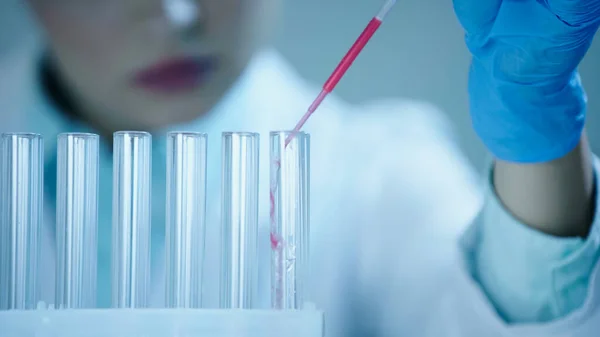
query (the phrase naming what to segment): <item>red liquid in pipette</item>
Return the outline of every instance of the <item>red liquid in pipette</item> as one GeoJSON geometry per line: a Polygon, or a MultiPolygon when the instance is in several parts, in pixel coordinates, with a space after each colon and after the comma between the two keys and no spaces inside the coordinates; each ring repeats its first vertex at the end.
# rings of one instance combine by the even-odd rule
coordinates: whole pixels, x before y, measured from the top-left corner
{"type": "Polygon", "coordinates": [[[332,92],[363,49],[381,25],[383,23],[377,18],[373,18],[357,39],[325,83],[321,92],[313,102],[307,111],[296,125],[292,132],[286,140],[286,147],[293,138],[301,129],[310,117],[316,110],[327,96],[328,94],[332,92]]]}
{"type": "MultiPolygon", "coordinates": [[[[322,90],[292,131],[285,140],[285,149],[324,100],[334,89],[374,34],[382,24],[381,20],[375,17],[369,23],[330,76],[324,85],[322,90]]],[[[282,258],[282,251],[284,244],[283,240],[276,232],[275,203],[275,195],[277,188],[277,181],[271,181],[270,198],[271,236],[270,237],[272,250],[276,251],[279,257],[278,263],[283,263],[282,258]]],[[[282,291],[278,288],[279,280],[275,280],[277,284],[273,285],[276,290],[276,301],[275,308],[282,309],[282,291]]],[[[277,159],[274,164],[277,170],[280,168],[280,163],[277,159]]],[[[277,266],[277,270],[282,272],[282,266],[277,266]]]]}

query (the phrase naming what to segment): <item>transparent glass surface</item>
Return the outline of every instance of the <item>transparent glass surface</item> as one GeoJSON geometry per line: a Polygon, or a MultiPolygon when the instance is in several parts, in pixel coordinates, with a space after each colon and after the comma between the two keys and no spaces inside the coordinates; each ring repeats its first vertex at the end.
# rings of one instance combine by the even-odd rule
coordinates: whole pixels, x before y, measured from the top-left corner
{"type": "Polygon", "coordinates": [[[140,308],[147,307],[150,281],[151,202],[151,162],[152,136],[147,132],[116,132],[113,139],[113,234],[112,247],[113,251],[112,266],[112,308],[140,308]]]}
{"type": "Polygon", "coordinates": [[[96,307],[98,212],[98,190],[99,136],[94,134],[74,133],[66,133],[58,136],[57,170],[57,188],[56,241],[57,257],[55,303],[56,307],[74,309],[96,307]]]}
{"type": "Polygon", "coordinates": [[[166,239],[166,306],[172,308],[200,308],[202,304],[202,284],[205,249],[206,217],[207,135],[200,133],[192,133],[172,132],[167,136],[167,192],[166,239]]]}
{"type": "Polygon", "coordinates": [[[41,248],[41,236],[43,213],[43,184],[44,144],[42,136],[37,134],[14,133],[2,135],[0,141],[0,310],[19,309],[34,309],[37,305],[39,298],[39,291],[38,278],[41,248]]]}
{"type": "Polygon", "coordinates": [[[222,134],[222,228],[221,279],[220,306],[224,309],[248,309],[255,308],[258,285],[258,199],[259,171],[259,157],[260,135],[255,133],[230,133],[222,134]]]}
{"type": "Polygon", "coordinates": [[[310,136],[302,132],[294,133],[293,137],[289,137],[292,132],[271,132],[270,137],[270,158],[271,164],[270,201],[272,264],[271,268],[272,300],[272,308],[277,309],[302,309],[307,300],[306,295],[308,283],[309,261],[309,210],[310,162],[310,136]]]}

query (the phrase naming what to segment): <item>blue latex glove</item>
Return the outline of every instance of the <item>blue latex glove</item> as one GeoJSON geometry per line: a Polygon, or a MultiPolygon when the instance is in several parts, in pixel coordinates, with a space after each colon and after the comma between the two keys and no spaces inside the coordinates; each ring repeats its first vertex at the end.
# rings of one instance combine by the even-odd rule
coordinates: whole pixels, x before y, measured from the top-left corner
{"type": "Polygon", "coordinates": [[[570,152],[579,142],[584,125],[586,105],[586,97],[579,78],[577,67],[587,51],[600,22],[600,0],[453,0],[455,11],[466,32],[467,45],[473,56],[469,77],[469,89],[472,120],[476,132],[491,152],[501,160],[524,163],[544,162],[559,158],[570,152]]]}

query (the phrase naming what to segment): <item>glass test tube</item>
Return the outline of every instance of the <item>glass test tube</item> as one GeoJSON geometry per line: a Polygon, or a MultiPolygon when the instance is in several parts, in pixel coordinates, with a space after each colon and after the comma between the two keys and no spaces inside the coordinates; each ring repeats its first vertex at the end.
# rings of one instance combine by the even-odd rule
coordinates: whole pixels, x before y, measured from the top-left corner
{"type": "Polygon", "coordinates": [[[41,249],[41,236],[43,213],[43,181],[44,147],[43,138],[36,134],[12,134],[2,134],[0,141],[0,241],[0,310],[20,310],[36,308],[39,298],[38,274],[41,249]]]}
{"type": "Polygon", "coordinates": [[[251,309],[255,307],[258,283],[258,210],[259,150],[260,135],[255,133],[224,133],[222,137],[222,227],[221,282],[220,305],[222,309],[251,309]]]}
{"type": "Polygon", "coordinates": [[[57,254],[55,304],[59,308],[71,309],[90,308],[96,308],[97,244],[98,206],[98,176],[99,136],[94,134],[76,133],[66,133],[58,136],[57,170],[57,195],[56,232],[57,254]]]}
{"type": "Polygon", "coordinates": [[[285,142],[291,132],[270,132],[271,187],[270,193],[271,209],[271,237],[272,259],[271,275],[272,287],[272,308],[277,309],[302,309],[307,299],[309,264],[309,202],[310,138],[308,134],[302,132],[296,133],[286,147],[285,142]]]}
{"type": "Polygon", "coordinates": [[[166,306],[170,308],[202,308],[202,286],[205,242],[206,222],[207,135],[200,133],[186,133],[174,132],[168,134],[167,163],[167,192],[166,239],[166,306]]]}
{"type": "Polygon", "coordinates": [[[112,286],[112,308],[140,308],[147,307],[149,293],[150,275],[151,205],[151,148],[152,138],[150,134],[145,132],[116,132],[113,139],[114,156],[113,171],[113,189],[112,286]]]}

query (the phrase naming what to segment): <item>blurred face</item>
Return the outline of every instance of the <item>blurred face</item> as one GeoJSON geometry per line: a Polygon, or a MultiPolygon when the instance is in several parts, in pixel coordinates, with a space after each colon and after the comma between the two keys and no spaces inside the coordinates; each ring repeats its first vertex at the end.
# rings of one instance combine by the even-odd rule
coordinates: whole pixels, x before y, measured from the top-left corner
{"type": "Polygon", "coordinates": [[[48,38],[54,62],[80,108],[91,120],[107,129],[137,128],[150,130],[170,124],[190,121],[207,112],[233,84],[265,37],[265,33],[272,18],[277,0],[29,0],[30,6],[37,16],[48,38]]]}

